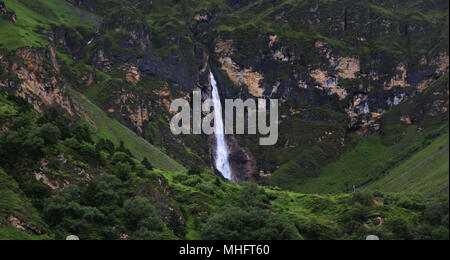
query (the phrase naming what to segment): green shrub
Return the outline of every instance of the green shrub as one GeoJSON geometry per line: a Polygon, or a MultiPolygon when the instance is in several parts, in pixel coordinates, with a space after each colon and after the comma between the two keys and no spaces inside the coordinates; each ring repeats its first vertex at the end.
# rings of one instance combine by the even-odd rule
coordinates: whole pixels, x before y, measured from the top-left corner
{"type": "Polygon", "coordinates": [[[187,186],[194,187],[202,182],[202,178],[201,180],[200,176],[194,175],[195,176],[190,176],[184,181],[182,181],[182,184],[187,186]]]}
{"type": "Polygon", "coordinates": [[[94,142],[91,135],[91,131],[88,125],[84,124],[83,124],[75,127],[73,131],[74,136],[80,143],[84,141],[90,143],[94,143],[94,142]]]}
{"type": "Polygon", "coordinates": [[[151,204],[149,200],[142,198],[137,198],[135,199],[126,201],[124,204],[123,213],[123,219],[126,226],[130,231],[136,231],[142,228],[149,230],[158,231],[162,231],[164,225],[161,220],[157,214],[156,210],[151,204]]]}
{"type": "Polygon", "coordinates": [[[360,191],[353,194],[351,198],[351,203],[354,204],[358,203],[361,205],[368,207],[373,206],[374,202],[373,201],[373,193],[366,191],[360,191]]]}
{"type": "Polygon", "coordinates": [[[152,171],[154,168],[153,166],[145,156],[144,158],[141,163],[142,163],[143,166],[148,170],[152,171]]]}
{"type": "Polygon", "coordinates": [[[123,181],[125,181],[129,179],[132,168],[131,167],[128,163],[124,163],[120,162],[115,165],[112,167],[113,174],[123,181]]]}
{"type": "Polygon", "coordinates": [[[124,152],[115,152],[111,160],[113,165],[120,163],[125,163],[130,165],[133,166],[135,165],[134,162],[128,154],[124,152]]]}
{"type": "Polygon", "coordinates": [[[58,127],[57,127],[50,123],[47,123],[40,127],[40,134],[47,144],[56,144],[61,137],[61,133],[58,127]]]}
{"type": "Polygon", "coordinates": [[[202,171],[198,166],[194,166],[186,173],[189,175],[199,175],[203,172],[202,171]]]}
{"type": "Polygon", "coordinates": [[[387,229],[392,232],[392,233],[396,239],[404,239],[408,237],[409,233],[409,229],[408,224],[404,219],[396,218],[391,220],[390,220],[385,223],[387,229]]]}
{"type": "Polygon", "coordinates": [[[207,194],[213,195],[215,192],[216,187],[213,183],[209,182],[205,183],[200,183],[195,186],[198,189],[203,192],[207,194]]]}
{"type": "Polygon", "coordinates": [[[289,220],[286,216],[278,214],[268,214],[265,210],[257,208],[248,208],[244,209],[239,207],[231,206],[225,206],[212,215],[201,228],[201,233],[202,239],[209,240],[279,240],[300,239],[301,237],[292,221],[289,220]]]}

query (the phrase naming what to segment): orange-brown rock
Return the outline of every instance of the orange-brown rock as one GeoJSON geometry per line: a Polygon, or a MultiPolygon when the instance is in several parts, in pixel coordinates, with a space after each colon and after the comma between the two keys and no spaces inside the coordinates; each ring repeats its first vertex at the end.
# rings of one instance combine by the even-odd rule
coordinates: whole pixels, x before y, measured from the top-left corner
{"type": "Polygon", "coordinates": [[[338,58],[338,68],[337,66],[338,73],[338,77],[345,79],[354,79],[358,77],[358,73],[360,72],[360,60],[357,58],[345,57],[342,57],[338,58]]]}
{"type": "Polygon", "coordinates": [[[260,81],[264,79],[263,75],[259,74],[258,72],[254,72],[251,68],[249,69],[245,69],[241,70],[238,65],[234,63],[230,57],[226,57],[218,59],[222,65],[222,69],[226,72],[231,81],[238,85],[242,85],[244,84],[248,86],[249,93],[255,97],[263,97],[263,90],[260,86],[260,81]]]}
{"type": "Polygon", "coordinates": [[[20,62],[14,63],[12,66],[12,73],[21,81],[16,91],[17,95],[29,101],[37,111],[42,111],[41,107],[44,105],[46,106],[59,105],[67,111],[70,115],[74,115],[69,98],[65,94],[64,88],[57,78],[59,68],[56,62],[55,52],[53,48],[48,49],[47,55],[40,51],[30,48],[23,48],[18,50],[16,54],[20,62]],[[49,68],[44,68],[43,64],[49,59],[53,65],[49,72],[49,68]]]}
{"type": "Polygon", "coordinates": [[[338,82],[336,78],[329,76],[327,72],[319,69],[315,69],[310,72],[310,76],[318,83],[317,88],[328,91],[328,94],[333,95],[333,94],[337,94],[338,95],[340,99],[345,99],[347,96],[347,91],[343,88],[338,85],[338,82]]]}
{"type": "Polygon", "coordinates": [[[395,75],[391,80],[385,87],[385,89],[390,89],[395,86],[398,86],[405,87],[409,85],[406,80],[407,76],[407,67],[405,63],[400,63],[396,68],[396,73],[395,75]]]}
{"type": "Polygon", "coordinates": [[[141,75],[137,67],[130,65],[132,66],[129,66],[125,69],[126,73],[125,77],[126,81],[134,85],[138,85],[136,84],[139,83],[141,79],[141,75]]]}
{"type": "Polygon", "coordinates": [[[274,46],[273,45],[278,41],[278,36],[276,35],[269,35],[269,46],[270,48],[274,46]]]}
{"type": "Polygon", "coordinates": [[[223,57],[228,57],[232,55],[233,55],[234,51],[235,51],[233,47],[233,40],[229,39],[231,40],[222,41],[220,40],[216,43],[215,48],[215,53],[218,54],[223,57]]]}

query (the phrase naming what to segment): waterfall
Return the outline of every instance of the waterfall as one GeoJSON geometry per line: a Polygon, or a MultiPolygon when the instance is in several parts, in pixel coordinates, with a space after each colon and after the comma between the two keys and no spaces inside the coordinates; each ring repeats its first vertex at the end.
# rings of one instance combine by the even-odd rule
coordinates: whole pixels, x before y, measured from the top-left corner
{"type": "Polygon", "coordinates": [[[222,174],[226,179],[231,180],[232,176],[231,168],[229,162],[229,151],[225,140],[224,131],[224,126],[222,114],[222,107],[221,102],[214,75],[210,72],[210,77],[212,88],[213,86],[212,96],[214,104],[214,120],[216,143],[216,148],[215,161],[216,167],[222,174]]]}

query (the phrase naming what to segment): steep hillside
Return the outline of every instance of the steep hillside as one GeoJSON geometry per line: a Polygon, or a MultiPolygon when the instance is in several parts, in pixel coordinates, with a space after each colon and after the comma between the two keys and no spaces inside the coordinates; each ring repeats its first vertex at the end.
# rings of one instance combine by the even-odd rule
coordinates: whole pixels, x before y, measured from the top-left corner
{"type": "MultiPolygon", "coordinates": [[[[274,179],[285,179],[276,183],[286,188],[283,183],[301,182],[305,178],[319,176],[323,165],[336,160],[352,143],[349,133],[365,136],[375,132],[380,128],[380,120],[384,113],[428,87],[448,70],[448,18],[448,14],[438,9],[448,10],[448,3],[441,1],[405,1],[401,2],[383,1],[325,1],[257,1],[230,14],[218,15],[217,21],[211,20],[213,37],[207,39],[212,41],[218,68],[225,72],[222,83],[232,90],[237,89],[240,96],[259,96],[283,99],[281,107],[280,139],[277,146],[264,148],[247,145],[257,162],[258,170],[255,174],[263,172],[265,176],[272,174],[274,179]],[[275,157],[271,154],[281,154],[275,157]]],[[[447,112],[448,100],[435,115],[447,112]]],[[[444,94],[448,83],[440,90],[444,94]]]]}
{"type": "Polygon", "coordinates": [[[0,0],[0,215],[0,239],[63,239],[71,233],[87,239],[361,239],[370,234],[377,234],[384,239],[448,239],[449,29],[449,2],[444,0],[310,0],[0,0]],[[169,110],[172,101],[181,98],[193,102],[193,90],[203,90],[202,100],[211,97],[210,72],[214,75],[221,99],[279,99],[279,140],[274,146],[259,146],[260,135],[226,135],[234,183],[225,181],[215,167],[215,138],[207,135],[173,135],[168,124],[174,113],[169,110]]]}
{"type": "MultiPolygon", "coordinates": [[[[319,176],[323,165],[336,161],[352,144],[351,133],[365,136],[379,130],[381,118],[385,112],[424,90],[448,70],[448,6],[447,1],[345,1],[265,1],[151,1],[66,1],[35,2],[28,8],[23,8],[23,1],[6,1],[8,11],[17,9],[16,25],[6,19],[1,20],[14,30],[31,30],[30,36],[45,42],[34,46],[54,46],[65,82],[88,97],[102,109],[185,166],[199,165],[212,169],[210,139],[205,136],[175,136],[170,133],[168,124],[171,114],[168,110],[170,101],[180,97],[190,98],[193,89],[202,88],[207,96],[210,92],[208,72],[213,71],[218,81],[222,98],[277,98],[281,100],[280,140],[274,147],[258,147],[255,136],[229,136],[233,169],[236,179],[258,181],[263,176],[273,175],[278,181],[261,181],[289,188],[283,184],[319,176]],[[40,5],[56,14],[50,18],[39,20],[34,7],[40,5]],[[35,27],[37,19],[44,25],[38,31],[35,27]],[[72,15],[64,15],[70,9],[72,15]]],[[[12,50],[20,45],[5,46],[12,50]]],[[[449,104],[443,104],[440,114],[449,104]]]]}
{"type": "Polygon", "coordinates": [[[0,168],[0,196],[1,194],[0,203],[0,239],[4,240],[25,239],[44,239],[49,238],[47,233],[48,231],[48,227],[43,220],[28,198],[27,199],[20,189],[18,184],[0,168]]]}
{"type": "Polygon", "coordinates": [[[104,138],[112,141],[115,145],[119,145],[121,142],[126,143],[131,152],[138,158],[142,160],[144,158],[151,158],[150,161],[155,167],[169,171],[178,171],[185,170],[185,168],[163,153],[152,145],[147,141],[118,122],[110,117],[87,98],[73,89],[69,89],[70,94],[85,107],[87,114],[91,120],[95,133],[95,138],[98,139],[104,138]]]}
{"type": "Polygon", "coordinates": [[[0,46],[13,50],[23,47],[46,47],[50,40],[42,35],[50,30],[52,26],[61,26],[73,29],[83,30],[87,32],[95,30],[96,25],[98,22],[95,16],[86,12],[68,5],[65,1],[53,0],[45,1],[41,0],[37,1],[23,0],[7,0],[2,2],[6,11],[12,13],[0,19],[2,37],[0,41],[0,46]]]}
{"type": "MultiPolygon", "coordinates": [[[[106,137],[110,139],[117,145],[122,141],[127,143],[132,152],[139,158],[149,157],[150,161],[160,168],[167,170],[179,170],[184,168],[165,155],[146,141],[140,138],[122,125],[109,117],[86,98],[72,88],[78,86],[72,79],[80,80],[81,75],[69,67],[75,66],[74,58],[63,53],[63,48],[55,48],[50,44],[62,29],[67,37],[75,37],[81,41],[93,34],[98,22],[96,16],[69,5],[63,1],[47,1],[43,2],[29,1],[6,1],[7,10],[13,10],[17,18],[17,24],[1,18],[6,37],[2,37],[1,47],[6,49],[0,50],[1,70],[2,74],[1,85],[27,99],[41,112],[46,106],[61,105],[72,117],[76,115],[86,120],[97,133],[97,137],[106,137]],[[48,14],[43,18],[41,10],[47,10],[48,14]],[[21,34],[20,30],[26,31],[26,36],[21,34]],[[36,38],[34,42],[27,36],[36,38]],[[23,46],[32,46],[32,48],[23,46]]],[[[81,48],[80,42],[72,42],[67,46],[73,49],[81,48]]],[[[86,63],[81,68],[91,68],[86,63]]]]}
{"type": "MultiPolygon", "coordinates": [[[[425,91],[416,95],[409,100],[402,103],[384,115],[381,120],[381,130],[366,137],[350,136],[353,143],[352,148],[347,151],[336,161],[324,166],[321,170],[320,177],[307,180],[290,179],[288,183],[294,183],[291,188],[301,192],[317,193],[340,192],[351,192],[355,188],[362,188],[377,180],[379,185],[368,185],[371,187],[389,190],[381,185],[397,174],[401,174],[407,171],[406,167],[414,167],[431,155],[448,146],[448,112],[440,113],[443,104],[448,103],[448,73],[437,81],[425,91]]],[[[442,164],[434,165],[421,174],[431,178],[425,183],[418,179],[414,182],[423,189],[419,191],[431,194],[436,194],[448,187],[448,173],[445,169],[446,160],[442,160],[442,164]],[[437,175],[433,176],[429,171],[436,171],[437,175]],[[429,183],[430,187],[424,188],[429,183]]],[[[270,180],[274,185],[285,180],[272,175],[270,180]]],[[[406,186],[395,191],[418,191],[420,190],[408,189],[406,186]]]]}
{"type": "MultiPolygon", "coordinates": [[[[138,1],[131,1],[127,8],[113,1],[107,2],[100,11],[94,1],[77,1],[78,6],[102,14],[105,20],[86,57],[95,67],[120,78],[99,87],[93,87],[88,93],[105,110],[114,111],[115,117],[126,122],[153,143],[166,148],[169,154],[187,165],[202,162],[211,167],[207,138],[175,137],[157,130],[166,127],[168,101],[178,97],[188,97],[193,88],[199,87],[209,93],[208,68],[213,71],[219,83],[222,98],[281,98],[280,140],[275,147],[258,147],[253,136],[233,136],[229,138],[232,164],[237,179],[257,181],[262,176],[275,175],[274,179],[285,179],[276,185],[288,188],[282,184],[318,176],[323,165],[337,160],[345,148],[351,149],[352,141],[347,134],[354,133],[364,136],[379,130],[382,114],[425,89],[448,70],[448,3],[444,1],[405,1],[400,3],[388,1],[346,1],[343,5],[338,1],[152,1],[151,5],[138,1]],[[152,120],[135,114],[147,110],[157,110],[152,120]],[[184,144],[189,157],[181,156],[179,146],[173,143],[184,144]],[[152,103],[149,97],[156,93],[163,99],[152,103]],[[132,102],[143,104],[142,108],[129,107],[132,102]],[[137,86],[124,90],[124,86],[130,83],[137,86]],[[163,82],[146,81],[155,77],[163,82]],[[115,105],[110,101],[115,99],[121,99],[115,105]],[[107,97],[101,94],[106,92],[113,94],[107,97]]],[[[440,113],[449,105],[444,105],[440,113]]]]}
{"type": "Polygon", "coordinates": [[[3,123],[8,122],[0,133],[0,155],[2,168],[0,172],[0,239],[63,239],[74,233],[84,240],[107,239],[137,240],[146,239],[224,239],[228,240],[255,239],[363,239],[370,234],[377,234],[383,239],[444,239],[449,236],[445,228],[448,223],[448,198],[426,199],[421,196],[361,192],[354,194],[326,195],[302,194],[262,188],[250,183],[236,184],[224,181],[210,173],[194,169],[177,173],[155,169],[145,160],[141,161],[131,155],[130,151],[105,139],[94,140],[89,129],[79,125],[72,130],[60,122],[64,118],[47,113],[39,114],[22,100],[2,92],[0,105],[14,107],[15,115],[1,113],[3,123]]]}
{"type": "Polygon", "coordinates": [[[448,148],[449,140],[448,132],[421,151],[420,151],[397,167],[391,169],[387,175],[375,183],[368,186],[373,189],[379,189],[385,192],[418,192],[423,193],[428,196],[432,196],[442,192],[446,192],[449,187],[449,164],[448,160],[449,154],[448,148]]]}
{"type": "Polygon", "coordinates": [[[116,146],[112,141],[94,136],[87,125],[80,123],[69,128],[64,122],[68,118],[62,111],[50,110],[40,114],[21,99],[9,95],[2,90],[0,100],[2,105],[6,103],[18,112],[14,115],[1,114],[3,127],[0,133],[1,176],[1,239],[20,238],[36,238],[41,234],[45,238],[62,239],[71,234],[77,234],[85,239],[119,239],[122,232],[127,233],[137,229],[137,223],[128,224],[123,221],[132,216],[132,209],[137,211],[138,217],[153,222],[144,224],[142,228],[147,227],[156,238],[172,239],[176,238],[162,222],[168,223],[171,212],[180,211],[169,197],[167,182],[163,176],[153,171],[153,167],[147,159],[139,160],[122,144],[116,146]],[[23,232],[22,236],[13,231],[10,225],[19,231],[23,232]]]}

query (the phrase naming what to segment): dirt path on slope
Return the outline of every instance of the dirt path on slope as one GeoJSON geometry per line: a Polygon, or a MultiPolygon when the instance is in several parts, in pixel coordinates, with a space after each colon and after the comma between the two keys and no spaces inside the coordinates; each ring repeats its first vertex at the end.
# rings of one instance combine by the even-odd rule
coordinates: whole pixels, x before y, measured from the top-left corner
{"type": "Polygon", "coordinates": [[[401,179],[406,176],[412,172],[416,169],[423,165],[429,161],[435,158],[443,153],[448,150],[449,150],[449,146],[446,146],[439,151],[432,155],[420,162],[416,165],[405,172],[393,180],[385,184],[386,185],[388,185],[401,179]]]}
{"type": "MultiPolygon", "coordinates": [[[[409,174],[419,167],[423,165],[427,162],[435,158],[444,152],[448,150],[449,150],[449,146],[446,146],[439,151],[418,163],[418,164],[406,171],[396,178],[383,185],[383,186],[388,185],[392,183],[401,179],[409,174]]],[[[356,188],[356,191],[359,191],[364,189],[370,185],[374,183],[373,181],[362,186],[356,188]]]]}

